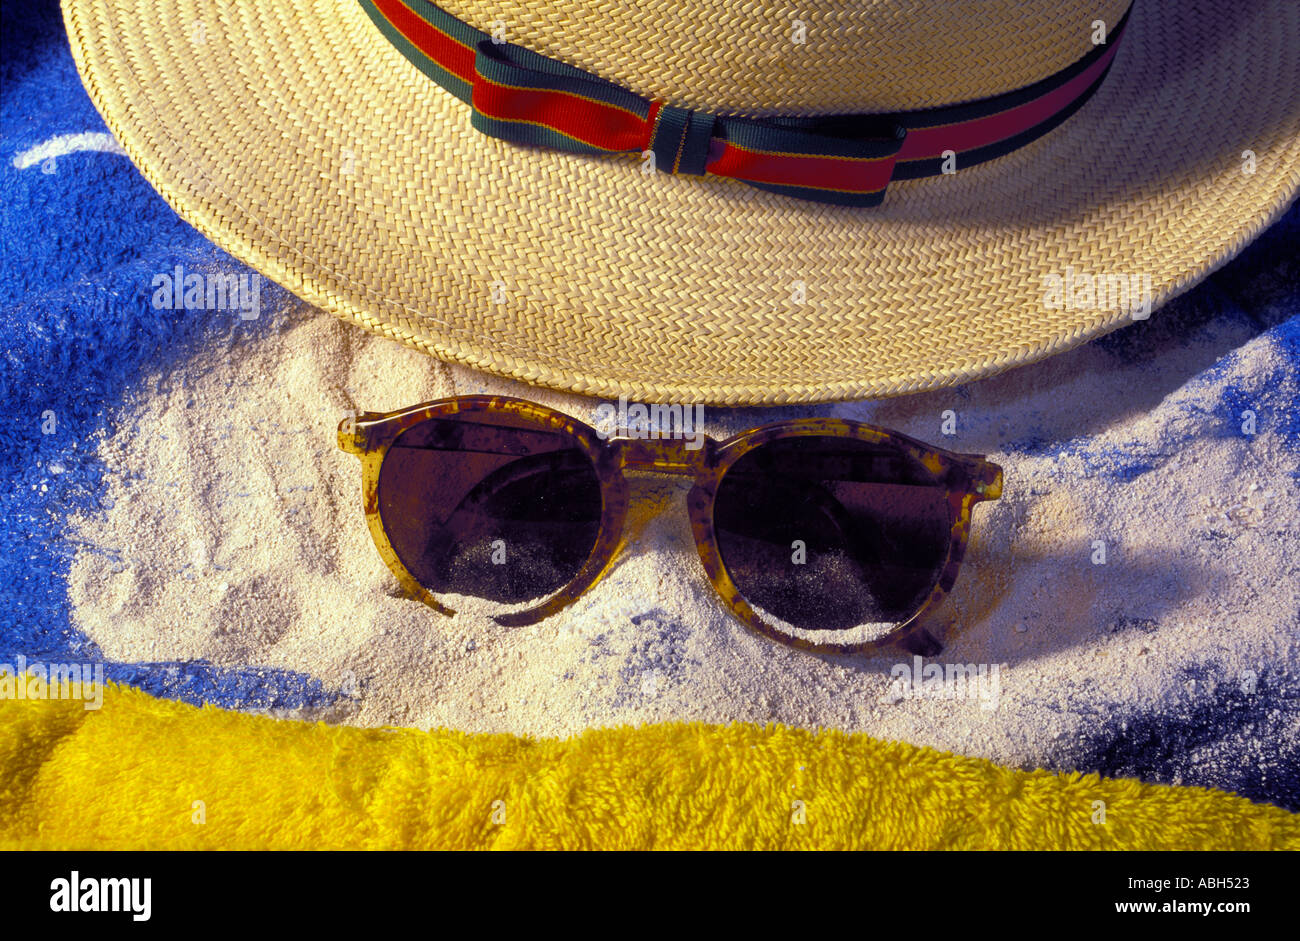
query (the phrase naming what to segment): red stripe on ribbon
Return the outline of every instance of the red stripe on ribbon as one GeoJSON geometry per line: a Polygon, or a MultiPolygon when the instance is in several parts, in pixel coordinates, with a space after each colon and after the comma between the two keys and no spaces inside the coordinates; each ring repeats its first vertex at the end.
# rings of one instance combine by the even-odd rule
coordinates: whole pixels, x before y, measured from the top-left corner
{"type": "Polygon", "coordinates": [[[594,147],[617,152],[644,148],[649,132],[650,123],[624,109],[575,94],[551,89],[535,89],[495,84],[476,74],[473,83],[473,107],[487,117],[507,121],[523,121],[547,126],[567,136],[594,147]]]}
{"type": "Polygon", "coordinates": [[[442,67],[467,82],[474,82],[476,54],[475,50],[460,43],[435,28],[408,8],[398,0],[370,0],[374,5],[399,32],[425,55],[442,67]]]}
{"type": "Polygon", "coordinates": [[[729,143],[715,141],[715,145],[722,144],[720,153],[710,161],[707,167],[709,173],[760,183],[864,193],[878,192],[886,188],[891,179],[896,156],[868,159],[781,154],[777,155],[741,149],[729,143]]]}
{"type": "Polygon", "coordinates": [[[1112,41],[1111,47],[1096,62],[1065,84],[1039,98],[1006,111],[969,121],[926,128],[909,129],[898,158],[901,162],[938,157],[947,149],[958,153],[990,145],[1014,136],[1047,121],[1077,99],[1104,72],[1118,48],[1112,41]]]}

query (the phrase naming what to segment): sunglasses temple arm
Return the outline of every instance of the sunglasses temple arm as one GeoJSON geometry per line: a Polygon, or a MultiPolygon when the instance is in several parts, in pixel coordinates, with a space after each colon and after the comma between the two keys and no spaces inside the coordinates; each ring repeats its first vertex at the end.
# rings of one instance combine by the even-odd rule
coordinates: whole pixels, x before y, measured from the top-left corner
{"type": "Polygon", "coordinates": [[[337,437],[338,447],[345,452],[359,456],[366,454],[371,450],[371,443],[367,428],[385,417],[382,413],[352,411],[343,418],[338,426],[337,437]]]}
{"type": "Polygon", "coordinates": [[[985,456],[978,454],[957,454],[956,457],[960,459],[968,479],[970,491],[979,501],[1000,499],[1003,488],[1003,471],[1002,467],[988,460],[985,456]]]}
{"type": "Polygon", "coordinates": [[[974,488],[977,495],[981,500],[993,500],[1001,497],[1003,489],[1003,470],[999,465],[983,460],[981,468],[981,472],[975,479],[974,488]]]}

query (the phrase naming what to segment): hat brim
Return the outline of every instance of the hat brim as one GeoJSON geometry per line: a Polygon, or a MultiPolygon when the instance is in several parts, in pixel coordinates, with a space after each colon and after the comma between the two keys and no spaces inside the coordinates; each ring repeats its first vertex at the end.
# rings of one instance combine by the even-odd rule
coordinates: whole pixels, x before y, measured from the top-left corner
{"type": "Polygon", "coordinates": [[[423,75],[383,38],[357,3],[314,0],[212,6],[195,0],[63,0],[73,56],[94,104],[143,174],[181,216],[226,250],[318,307],[450,361],[563,391],[657,401],[747,405],[886,396],[960,383],[1047,357],[1121,326],[1187,289],[1236,254],[1286,209],[1300,187],[1300,8],[1289,0],[1187,6],[1177,0],[1138,0],[1109,76],[1087,105],[1044,138],[1002,158],[934,179],[894,182],[878,209],[838,208],[766,193],[735,181],[645,174],[636,158],[587,157],[509,144],[474,131],[467,106],[423,75]],[[1070,291],[1094,275],[1101,292],[1070,291]],[[1150,297],[1122,294],[1120,284],[1146,288],[1150,297]]]}

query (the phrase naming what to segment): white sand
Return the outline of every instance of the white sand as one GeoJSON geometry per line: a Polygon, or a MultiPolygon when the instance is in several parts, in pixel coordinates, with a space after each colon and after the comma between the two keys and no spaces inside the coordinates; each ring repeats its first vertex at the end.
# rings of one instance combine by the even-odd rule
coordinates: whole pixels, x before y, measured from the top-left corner
{"type": "MultiPolygon", "coordinates": [[[[891,684],[890,668],[913,660],[896,649],[869,659],[815,657],[753,637],[724,612],[702,572],[686,520],[685,485],[669,478],[635,481],[631,544],[610,575],[572,608],[534,627],[509,629],[465,612],[450,620],[403,596],[370,540],[361,508],[359,464],[335,448],[335,429],[346,408],[387,410],[455,392],[498,391],[535,398],[591,421],[596,402],[534,390],[452,367],[328,317],[294,307],[274,314],[286,329],[268,338],[197,358],[170,380],[170,392],[133,401],[99,452],[112,470],[107,512],[76,523],[87,548],[78,554],[69,580],[77,624],[115,661],[189,660],[297,670],[352,694],[319,718],[357,725],[439,726],[562,737],[590,726],[670,720],[774,720],[808,727],[834,726],[1024,765],[1036,764],[1120,705],[1142,702],[1174,713],[1205,692],[1188,685],[1182,667],[1209,668],[1214,682],[1236,683],[1269,665],[1295,668],[1300,652],[1283,625],[1300,607],[1300,501],[1295,500],[1294,457],[1280,447],[1264,415],[1254,439],[1206,433],[1224,422],[1218,387],[1196,376],[1214,357],[1192,340],[1151,362],[1124,365],[1096,345],[972,386],[877,403],[811,409],[706,411],[708,433],[722,435],[778,417],[828,413],[873,421],[957,450],[987,453],[1007,471],[1004,498],[978,507],[968,560],[936,630],[947,639],[941,663],[1001,664],[997,701],[902,698],[891,684]],[[1148,457],[1156,468],[1125,484],[1104,476],[1112,450],[1148,457]],[[1061,456],[1031,456],[1003,444],[1032,437],[1078,441],[1061,456]],[[957,411],[959,435],[938,434],[943,410],[957,411]],[[1106,541],[1107,564],[1091,563],[1096,539],[1106,541]]],[[[1278,352],[1261,337],[1247,344],[1228,372],[1247,391],[1280,375],[1278,352]]]]}

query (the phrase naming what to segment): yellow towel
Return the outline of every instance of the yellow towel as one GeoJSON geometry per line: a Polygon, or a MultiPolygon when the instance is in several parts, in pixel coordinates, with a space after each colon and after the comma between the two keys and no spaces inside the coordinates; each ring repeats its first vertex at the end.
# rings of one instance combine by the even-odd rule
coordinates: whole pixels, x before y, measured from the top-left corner
{"type": "Polygon", "coordinates": [[[999,767],[991,762],[835,731],[813,732],[781,726],[672,724],[593,730],[564,741],[454,732],[334,727],[162,701],[132,688],[108,685],[100,711],[85,710],[80,701],[31,699],[0,701],[0,845],[12,848],[747,848],[1218,849],[1300,848],[1300,816],[1213,790],[999,767]]]}

